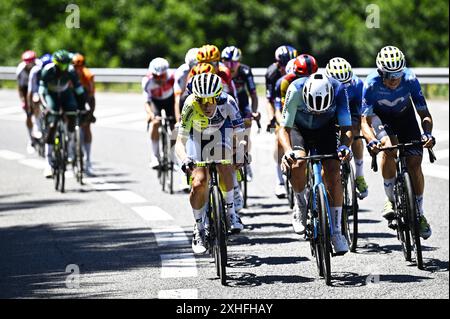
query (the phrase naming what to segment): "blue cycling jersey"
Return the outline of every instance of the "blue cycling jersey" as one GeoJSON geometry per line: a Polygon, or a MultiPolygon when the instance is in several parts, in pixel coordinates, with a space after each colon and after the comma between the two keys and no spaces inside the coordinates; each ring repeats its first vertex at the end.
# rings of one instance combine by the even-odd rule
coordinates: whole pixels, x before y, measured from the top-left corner
{"type": "Polygon", "coordinates": [[[352,126],[351,116],[350,114],[347,94],[344,86],[338,81],[330,77],[329,80],[332,84],[334,89],[334,98],[333,103],[327,111],[319,114],[311,112],[307,107],[303,100],[302,94],[303,86],[308,78],[304,77],[293,81],[289,86],[286,95],[286,101],[283,110],[283,119],[281,124],[282,126],[292,128],[295,124],[298,128],[313,129],[313,130],[322,128],[328,126],[331,121],[335,121],[337,118],[337,123],[341,126],[352,126]]]}
{"type": "Polygon", "coordinates": [[[362,109],[362,96],[364,83],[359,77],[354,74],[351,80],[343,85],[347,92],[349,104],[350,111],[352,115],[361,115],[362,109]]]}
{"type": "Polygon", "coordinates": [[[408,108],[412,101],[417,111],[423,111],[427,110],[427,106],[420,84],[415,75],[410,69],[405,68],[399,85],[394,91],[383,84],[383,80],[377,71],[372,72],[367,78],[364,84],[363,92],[362,111],[362,116],[372,116],[376,115],[386,118],[391,118],[399,116],[408,108]]]}

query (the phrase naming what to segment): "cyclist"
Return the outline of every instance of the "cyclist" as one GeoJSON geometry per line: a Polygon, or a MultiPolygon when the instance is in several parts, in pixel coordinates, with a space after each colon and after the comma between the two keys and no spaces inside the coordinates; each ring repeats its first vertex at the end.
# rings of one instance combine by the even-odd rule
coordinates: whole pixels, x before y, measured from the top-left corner
{"type": "MultiPolygon", "coordinates": [[[[363,81],[358,76],[353,73],[350,63],[343,58],[339,57],[330,59],[326,67],[326,71],[327,75],[334,78],[342,83],[346,89],[348,97],[350,110],[352,118],[353,136],[359,136],[361,131],[361,120],[362,98],[363,81]]],[[[356,186],[360,200],[368,196],[368,187],[364,177],[363,164],[364,147],[361,139],[355,139],[352,144],[352,151],[354,155],[355,167],[356,186]]]]}
{"type": "MultiPolygon", "coordinates": [[[[319,154],[332,154],[337,152],[341,160],[349,160],[351,156],[350,144],[352,139],[351,120],[346,92],[343,86],[339,81],[327,77],[325,73],[315,73],[308,77],[297,79],[289,86],[286,96],[286,101],[283,111],[283,120],[281,124],[280,134],[281,142],[285,151],[282,162],[283,170],[291,169],[291,182],[296,198],[296,203],[292,217],[294,232],[301,234],[305,234],[307,207],[305,191],[306,177],[306,160],[294,161],[293,156],[304,156],[314,147],[319,154]],[[337,121],[340,126],[341,134],[339,147],[337,143],[335,125],[337,121]],[[293,151],[293,146],[299,147],[300,151],[293,151]]],[[[324,182],[330,194],[329,202],[332,219],[333,234],[331,240],[336,254],[345,254],[348,250],[348,244],[342,233],[341,224],[343,193],[340,174],[340,164],[338,160],[329,159],[323,160],[324,182]]]]}
{"type": "MultiPolygon", "coordinates": [[[[41,113],[40,106],[41,102],[39,96],[38,89],[39,91],[39,83],[41,75],[42,69],[48,64],[52,62],[52,55],[48,53],[39,58],[40,63],[36,63],[36,64],[31,70],[29,75],[27,99],[28,103],[33,111],[34,117],[36,119],[40,118],[41,113]]],[[[42,130],[41,123],[38,119],[35,123],[38,130],[37,132],[34,132],[34,136],[39,139],[42,135],[42,130]]]]}
{"type": "MultiPolygon", "coordinates": [[[[81,127],[83,131],[83,145],[85,160],[85,171],[87,176],[92,176],[91,153],[92,136],[91,127],[91,123],[95,123],[94,111],[96,106],[95,93],[95,87],[94,76],[91,72],[85,65],[85,57],[81,54],[78,53],[73,56],[72,61],[76,72],[83,87],[85,91],[85,99],[88,106],[88,112],[82,121],[81,127]]],[[[84,104],[82,110],[86,110],[85,105],[84,104]]]]}
{"type": "MultiPolygon", "coordinates": [[[[44,169],[44,176],[48,178],[52,177],[52,144],[54,140],[54,135],[56,131],[56,118],[51,113],[59,111],[61,107],[64,112],[76,112],[79,106],[84,104],[84,89],[80,83],[76,72],[71,63],[72,62],[71,55],[65,50],[57,50],[52,56],[53,63],[47,64],[42,70],[39,85],[39,94],[46,112],[50,111],[47,119],[49,123],[49,127],[46,139],[46,166],[44,169]]],[[[68,154],[69,160],[73,158],[74,144],[75,115],[66,114],[67,118],[69,135],[68,154]]]]}
{"type": "Polygon", "coordinates": [[[35,52],[30,50],[26,50],[21,56],[22,60],[20,64],[16,67],[16,75],[18,87],[18,91],[22,109],[26,112],[26,125],[28,132],[29,137],[29,141],[27,145],[27,151],[30,155],[34,152],[33,143],[33,123],[32,119],[33,111],[27,97],[28,95],[28,91],[29,75],[31,70],[36,64],[40,64],[40,61],[38,60],[35,52]]]}
{"type": "MultiPolygon", "coordinates": [[[[376,59],[377,70],[370,74],[366,79],[363,90],[362,131],[368,143],[369,150],[376,154],[380,145],[387,146],[409,142],[413,140],[425,140],[424,148],[431,148],[435,143],[435,139],[432,135],[433,121],[430,113],[419,82],[414,73],[407,67],[404,54],[395,46],[385,46],[379,52],[376,59]],[[420,117],[423,133],[422,135],[415,115],[414,107],[420,117]],[[381,123],[374,122],[375,114],[379,117],[381,123]]],[[[422,147],[418,146],[406,149],[408,171],[410,173],[420,216],[419,222],[420,234],[425,240],[431,236],[431,228],[424,215],[423,204],[424,178],[421,166],[423,151],[422,147]]],[[[383,217],[387,219],[390,227],[395,227],[392,223],[394,216],[393,204],[394,200],[394,187],[396,172],[395,158],[397,153],[384,151],[382,156],[381,165],[385,192],[387,196],[383,211],[383,217]]]]}
{"type": "Polygon", "coordinates": [[[237,94],[235,84],[232,78],[231,72],[228,67],[220,63],[221,55],[220,51],[217,46],[208,44],[200,47],[197,55],[197,59],[198,63],[208,63],[214,66],[216,74],[222,79],[224,92],[225,92],[231,95],[237,100],[237,94]]]}
{"type": "MultiPolygon", "coordinates": [[[[206,249],[206,238],[207,232],[204,225],[209,223],[205,219],[207,206],[208,178],[206,170],[202,168],[191,169],[193,162],[210,158],[212,152],[215,159],[232,158],[233,138],[237,139],[237,145],[240,145],[245,128],[236,102],[233,97],[223,91],[222,81],[218,75],[210,73],[204,73],[195,76],[192,80],[192,94],[187,98],[183,109],[180,129],[175,148],[178,156],[182,163],[183,172],[189,171],[193,179],[190,200],[195,220],[192,248],[195,253],[204,253],[206,249]],[[188,141],[193,146],[186,149],[188,141]]],[[[227,218],[231,232],[238,232],[244,228],[235,209],[234,204],[233,181],[232,176],[235,169],[231,166],[219,166],[218,170],[220,178],[224,184],[226,192],[224,197],[227,209],[227,218]]]]}
{"type": "MultiPolygon", "coordinates": [[[[254,79],[251,68],[247,65],[240,63],[242,54],[240,49],[234,46],[229,46],[223,49],[221,55],[223,64],[231,71],[232,78],[236,88],[238,104],[247,129],[247,135],[250,139],[250,131],[252,123],[252,118],[259,120],[261,115],[258,111],[258,98],[254,79]],[[251,101],[251,108],[249,102],[249,96],[251,101]]],[[[248,164],[247,167],[248,180],[250,181],[253,176],[250,164],[248,164]]],[[[249,139],[249,150],[251,145],[249,139]]]]}
{"type": "Polygon", "coordinates": [[[185,58],[185,63],[180,66],[175,72],[174,92],[175,98],[175,115],[177,123],[181,121],[181,110],[185,100],[188,94],[184,94],[186,87],[189,73],[193,67],[197,64],[197,58],[198,48],[192,48],[187,51],[185,58]]]}
{"type": "MultiPolygon", "coordinates": [[[[160,125],[161,110],[164,109],[167,115],[174,117],[174,105],[175,101],[174,94],[174,72],[169,69],[169,63],[165,58],[157,57],[150,62],[149,66],[148,73],[142,80],[142,85],[145,101],[145,109],[147,113],[147,122],[152,124],[151,125],[150,135],[152,147],[152,154],[150,164],[151,168],[156,169],[159,165],[160,156],[159,149],[159,134],[158,130],[160,125]]],[[[173,122],[170,123],[173,130],[173,122]]]]}
{"type": "Polygon", "coordinates": [[[275,195],[279,198],[284,198],[286,194],[284,185],[284,181],[280,166],[283,153],[281,144],[279,143],[278,134],[278,128],[276,128],[277,123],[281,123],[281,117],[276,119],[275,110],[275,89],[277,80],[286,74],[286,66],[289,61],[297,56],[297,51],[293,46],[284,45],[277,48],[275,52],[275,62],[270,65],[267,69],[265,76],[266,93],[267,103],[266,107],[269,120],[268,130],[275,129],[276,138],[275,141],[274,156],[276,163],[276,174],[278,181],[275,190],[275,195]]]}

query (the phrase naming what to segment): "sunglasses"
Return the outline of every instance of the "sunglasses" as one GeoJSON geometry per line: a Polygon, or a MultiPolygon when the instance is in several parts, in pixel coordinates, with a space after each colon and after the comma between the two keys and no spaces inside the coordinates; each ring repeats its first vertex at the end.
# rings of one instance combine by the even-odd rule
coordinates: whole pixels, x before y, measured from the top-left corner
{"type": "Polygon", "coordinates": [[[389,80],[394,80],[398,79],[402,77],[403,73],[402,71],[398,72],[390,73],[385,72],[383,75],[383,78],[389,80]]]}
{"type": "Polygon", "coordinates": [[[234,67],[238,66],[239,62],[237,61],[224,61],[224,64],[229,68],[236,68],[234,67]]]}
{"type": "Polygon", "coordinates": [[[165,79],[166,77],[166,73],[164,73],[159,75],[153,74],[153,77],[157,80],[165,79]]]}
{"type": "Polygon", "coordinates": [[[216,104],[216,98],[214,97],[209,97],[205,98],[197,97],[196,99],[198,102],[199,103],[203,105],[208,104],[216,104]]]}

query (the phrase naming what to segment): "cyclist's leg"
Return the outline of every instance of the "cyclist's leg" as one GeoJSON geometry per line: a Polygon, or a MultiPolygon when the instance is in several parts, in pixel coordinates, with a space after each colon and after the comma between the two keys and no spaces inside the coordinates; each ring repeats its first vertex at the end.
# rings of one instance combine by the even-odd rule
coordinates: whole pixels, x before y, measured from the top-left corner
{"type": "Polygon", "coordinates": [[[275,137],[276,135],[275,141],[274,154],[275,166],[277,182],[276,181],[275,195],[279,198],[284,198],[286,195],[284,177],[283,179],[283,174],[281,169],[281,165],[282,159],[284,152],[283,148],[280,142],[279,133],[279,127],[276,127],[275,132],[275,137]]]}
{"type": "MultiPolygon", "coordinates": [[[[364,162],[363,157],[364,159],[364,147],[362,139],[354,139],[352,145],[352,151],[354,156],[356,185],[359,195],[360,193],[360,198],[365,198],[368,194],[368,189],[367,184],[364,178],[364,168],[363,166],[364,162]]],[[[352,118],[353,136],[359,136],[361,133],[361,118],[360,114],[352,114],[352,118]]]]}
{"type": "MultiPolygon", "coordinates": [[[[52,172],[51,168],[53,165],[53,160],[52,156],[54,139],[56,130],[56,126],[57,116],[50,113],[48,113],[45,119],[48,127],[47,134],[45,138],[45,153],[46,165],[44,169],[44,173],[45,177],[51,177],[52,172]]],[[[57,103],[59,102],[56,94],[50,93],[44,95],[45,103],[47,108],[49,112],[57,112],[58,108],[57,103]]]]}
{"type": "MultiPolygon", "coordinates": [[[[159,146],[159,134],[160,120],[155,118],[151,121],[150,136],[153,156],[152,157],[150,165],[154,168],[158,165],[160,159],[159,146]]],[[[152,111],[156,118],[161,116],[161,111],[162,107],[158,100],[153,99],[151,105],[152,103],[152,111]]]]}
{"type": "MultiPolygon", "coordinates": [[[[81,117],[81,127],[83,135],[83,139],[82,142],[85,160],[85,167],[86,172],[90,174],[91,166],[91,155],[92,135],[91,126],[92,118],[90,117],[88,118],[87,114],[81,117]]],[[[91,96],[86,99],[89,106],[95,103],[95,99],[94,96],[91,96]]],[[[84,107],[82,110],[86,110],[84,107]]]]}
{"type": "Polygon", "coordinates": [[[67,126],[69,142],[68,145],[68,161],[70,162],[74,159],[75,151],[75,132],[76,118],[76,114],[73,114],[77,111],[78,105],[74,93],[72,89],[69,89],[60,93],[61,99],[61,103],[65,116],[67,126]]]}

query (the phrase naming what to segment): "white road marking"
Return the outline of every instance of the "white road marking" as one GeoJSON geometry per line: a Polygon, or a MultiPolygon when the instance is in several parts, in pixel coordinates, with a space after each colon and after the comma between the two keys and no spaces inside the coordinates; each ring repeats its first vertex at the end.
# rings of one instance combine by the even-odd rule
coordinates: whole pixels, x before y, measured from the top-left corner
{"type": "Polygon", "coordinates": [[[21,154],[7,150],[0,150],[0,158],[2,158],[8,160],[20,160],[25,158],[25,156],[21,154]]]}
{"type": "Polygon", "coordinates": [[[153,232],[157,241],[158,246],[182,246],[190,243],[184,231],[181,227],[175,226],[170,227],[160,228],[152,228],[152,232],[153,232]]]}
{"type": "Polygon", "coordinates": [[[433,136],[436,138],[436,142],[438,143],[445,142],[449,141],[449,131],[447,130],[443,130],[433,129],[432,134],[433,132],[433,136]]]}
{"type": "Polygon", "coordinates": [[[0,108],[0,116],[6,115],[8,114],[12,114],[19,113],[24,114],[24,111],[19,107],[21,106],[17,106],[13,107],[4,107],[0,108]]]}
{"type": "Polygon", "coordinates": [[[196,265],[196,259],[192,253],[185,253],[181,254],[161,254],[161,278],[169,278],[192,277],[197,277],[198,273],[196,265]]]}
{"type": "Polygon", "coordinates": [[[133,210],[145,220],[148,221],[160,221],[173,220],[173,217],[166,212],[164,210],[157,206],[141,206],[139,207],[132,207],[133,210]]]}
{"type": "Polygon", "coordinates": [[[424,175],[428,176],[442,179],[449,180],[449,168],[448,166],[433,164],[424,164],[426,165],[422,165],[422,170],[424,174],[424,175]]]}
{"type": "Polygon", "coordinates": [[[141,196],[131,191],[121,190],[117,190],[119,191],[108,191],[107,194],[115,199],[121,203],[125,204],[134,203],[142,203],[147,202],[147,200],[141,196]]]}
{"type": "Polygon", "coordinates": [[[176,289],[172,290],[163,290],[159,291],[158,295],[158,299],[198,299],[198,290],[196,289],[176,289]]]}
{"type": "Polygon", "coordinates": [[[45,160],[41,159],[38,159],[29,158],[25,159],[19,160],[19,163],[33,168],[40,169],[44,169],[46,164],[45,160]]]}
{"type": "Polygon", "coordinates": [[[437,160],[442,159],[449,158],[449,149],[444,149],[440,150],[435,150],[434,152],[437,159],[437,160]]]}
{"type": "Polygon", "coordinates": [[[120,190],[121,188],[122,187],[116,184],[110,183],[109,183],[103,180],[104,179],[97,178],[93,177],[95,178],[86,178],[84,179],[85,183],[89,185],[94,189],[99,191],[106,190],[120,190]]]}
{"type": "Polygon", "coordinates": [[[141,122],[145,124],[145,114],[139,113],[124,113],[119,115],[113,116],[103,119],[99,121],[101,125],[105,125],[119,123],[134,121],[141,119],[141,122]]]}

